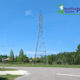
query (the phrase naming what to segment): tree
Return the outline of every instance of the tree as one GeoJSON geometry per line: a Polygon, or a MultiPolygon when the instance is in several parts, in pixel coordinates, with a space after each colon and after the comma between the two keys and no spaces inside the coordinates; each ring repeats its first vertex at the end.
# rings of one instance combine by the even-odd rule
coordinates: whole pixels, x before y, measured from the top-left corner
{"type": "Polygon", "coordinates": [[[2,62],[2,55],[0,55],[0,62],[2,62]]]}
{"type": "Polygon", "coordinates": [[[23,56],[24,54],[23,48],[22,50],[21,48],[19,55],[19,56],[23,56]]]}
{"type": "Polygon", "coordinates": [[[29,62],[29,60],[27,56],[25,55],[23,55],[23,62],[29,62]]]}
{"type": "Polygon", "coordinates": [[[17,60],[19,62],[29,62],[29,61],[28,57],[24,54],[24,52],[22,48],[19,53],[19,57],[18,55],[17,60]]]}
{"type": "Polygon", "coordinates": [[[13,62],[14,60],[14,54],[12,49],[10,52],[10,61],[13,62]]]}
{"type": "Polygon", "coordinates": [[[77,48],[77,51],[75,59],[76,57],[76,64],[80,64],[80,43],[77,48]]]}
{"type": "Polygon", "coordinates": [[[23,62],[24,60],[22,59],[24,59],[23,55],[24,57],[24,53],[23,49],[21,49],[19,55],[18,60],[19,62],[23,62]]]}
{"type": "Polygon", "coordinates": [[[41,61],[39,57],[37,57],[33,59],[33,62],[40,63],[40,61],[41,61]]]}
{"type": "Polygon", "coordinates": [[[53,55],[49,55],[48,58],[48,63],[51,64],[53,63],[53,55]]]}
{"type": "Polygon", "coordinates": [[[80,53],[80,43],[77,48],[77,52],[80,53]]]}
{"type": "Polygon", "coordinates": [[[17,55],[14,59],[15,62],[17,62],[17,57],[18,59],[17,55]]]}

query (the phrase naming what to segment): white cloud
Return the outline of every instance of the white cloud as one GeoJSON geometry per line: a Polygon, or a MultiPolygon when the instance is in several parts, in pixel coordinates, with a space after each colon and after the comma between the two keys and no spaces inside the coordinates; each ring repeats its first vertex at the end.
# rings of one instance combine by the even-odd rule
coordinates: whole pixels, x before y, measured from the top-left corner
{"type": "Polygon", "coordinates": [[[25,13],[26,16],[31,16],[32,14],[32,10],[26,10],[25,13]]]}
{"type": "Polygon", "coordinates": [[[61,4],[60,9],[63,10],[63,5],[62,6],[61,4]]]}

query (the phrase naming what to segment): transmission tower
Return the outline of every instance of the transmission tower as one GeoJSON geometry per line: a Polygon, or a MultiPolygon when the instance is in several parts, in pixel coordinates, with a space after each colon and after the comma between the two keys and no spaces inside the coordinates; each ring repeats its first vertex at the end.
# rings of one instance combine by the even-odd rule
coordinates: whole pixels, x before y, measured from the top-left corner
{"type": "Polygon", "coordinates": [[[46,61],[48,65],[48,60],[46,52],[46,48],[44,35],[43,24],[43,15],[41,13],[40,11],[39,19],[39,23],[38,32],[36,45],[35,54],[35,60],[37,56],[45,56],[47,58],[45,59],[46,61]]]}

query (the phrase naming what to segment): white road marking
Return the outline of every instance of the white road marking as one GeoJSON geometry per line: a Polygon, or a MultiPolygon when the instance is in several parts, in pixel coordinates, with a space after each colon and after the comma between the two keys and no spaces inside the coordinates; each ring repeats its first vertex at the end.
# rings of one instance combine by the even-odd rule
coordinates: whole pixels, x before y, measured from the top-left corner
{"type": "Polygon", "coordinates": [[[80,75],[79,75],[67,74],[56,73],[56,75],[62,76],[66,76],[75,77],[80,77],[80,75]]]}

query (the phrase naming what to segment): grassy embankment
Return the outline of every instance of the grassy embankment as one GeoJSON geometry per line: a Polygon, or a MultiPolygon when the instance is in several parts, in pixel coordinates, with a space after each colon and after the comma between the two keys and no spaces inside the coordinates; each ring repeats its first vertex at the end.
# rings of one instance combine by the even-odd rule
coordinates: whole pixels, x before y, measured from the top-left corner
{"type": "MultiPolygon", "coordinates": [[[[19,64],[15,64],[17,63],[13,64],[9,63],[11,64],[5,64],[4,66],[11,67],[55,67],[68,68],[80,68],[80,65],[67,65],[69,64],[64,65],[60,65],[56,64],[52,65],[40,64],[25,64],[27,63],[19,64]]],[[[2,64],[0,66],[3,66],[2,64]]]]}
{"type": "Polygon", "coordinates": [[[13,69],[5,68],[0,68],[0,71],[15,71],[17,69],[13,69]]]}
{"type": "MultiPolygon", "coordinates": [[[[18,77],[20,76],[16,75],[0,75],[0,80],[13,80],[18,77]]],[[[4,68],[0,68],[0,71],[15,71],[15,69],[4,68]]]]}
{"type": "Polygon", "coordinates": [[[6,75],[4,76],[0,75],[0,80],[13,80],[18,77],[20,76],[14,75],[6,75]]]}

